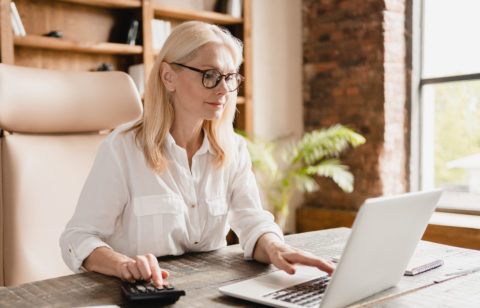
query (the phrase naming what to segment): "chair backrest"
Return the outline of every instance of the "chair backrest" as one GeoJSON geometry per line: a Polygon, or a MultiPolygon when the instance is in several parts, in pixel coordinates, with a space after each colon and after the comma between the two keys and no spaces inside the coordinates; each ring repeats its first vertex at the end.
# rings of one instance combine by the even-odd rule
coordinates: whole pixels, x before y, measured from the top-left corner
{"type": "Polygon", "coordinates": [[[59,237],[74,211],[78,197],[94,160],[97,149],[109,130],[123,123],[135,120],[140,117],[142,110],[141,100],[133,82],[127,74],[120,72],[77,72],[55,71],[0,64],[0,173],[0,227],[3,231],[0,237],[0,285],[9,286],[73,273],[64,265],[58,243],[59,237]]]}

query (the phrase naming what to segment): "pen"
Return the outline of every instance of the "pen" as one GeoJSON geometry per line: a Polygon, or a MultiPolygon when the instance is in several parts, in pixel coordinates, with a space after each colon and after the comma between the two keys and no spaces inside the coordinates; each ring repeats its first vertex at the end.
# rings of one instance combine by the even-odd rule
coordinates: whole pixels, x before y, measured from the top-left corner
{"type": "Polygon", "coordinates": [[[468,274],[473,273],[479,271],[480,271],[480,266],[478,266],[473,268],[462,270],[455,272],[445,274],[445,276],[454,276],[468,274]]]}

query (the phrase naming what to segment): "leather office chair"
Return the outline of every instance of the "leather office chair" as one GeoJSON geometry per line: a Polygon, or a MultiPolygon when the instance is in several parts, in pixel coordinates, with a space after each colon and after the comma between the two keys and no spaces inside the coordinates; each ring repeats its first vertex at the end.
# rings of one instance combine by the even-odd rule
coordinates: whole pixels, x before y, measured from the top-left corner
{"type": "Polygon", "coordinates": [[[73,214],[78,197],[94,160],[97,149],[109,130],[123,123],[137,119],[141,115],[142,107],[138,93],[133,82],[127,74],[120,72],[75,72],[55,71],[0,64],[0,175],[0,231],[0,285],[9,286],[73,273],[63,263],[58,242],[60,234],[73,214]]]}

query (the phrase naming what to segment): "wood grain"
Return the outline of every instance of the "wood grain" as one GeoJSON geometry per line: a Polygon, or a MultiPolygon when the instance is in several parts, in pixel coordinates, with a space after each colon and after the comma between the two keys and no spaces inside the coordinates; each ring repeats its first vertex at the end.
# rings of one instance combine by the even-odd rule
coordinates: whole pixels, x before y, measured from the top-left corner
{"type": "Polygon", "coordinates": [[[13,38],[11,22],[10,13],[10,0],[0,0],[0,62],[7,64],[14,64],[14,57],[13,38]]]}
{"type": "Polygon", "coordinates": [[[83,71],[94,71],[103,63],[109,63],[113,65],[116,70],[126,71],[133,61],[132,56],[118,56],[106,54],[94,54],[75,52],[70,52],[17,47],[15,48],[16,58],[16,65],[22,66],[60,70],[83,71]]]}
{"type": "Polygon", "coordinates": [[[73,3],[99,7],[112,8],[137,8],[141,7],[141,0],[57,0],[59,1],[73,3]]]}
{"type": "MultiPolygon", "coordinates": [[[[245,260],[240,245],[232,245],[215,251],[203,253],[191,253],[180,256],[159,258],[159,265],[170,272],[170,280],[177,288],[185,290],[187,295],[183,297],[176,303],[174,307],[259,307],[255,304],[221,295],[218,290],[220,286],[251,277],[268,273],[276,270],[273,266],[245,260]]],[[[478,286],[479,277],[478,273],[456,277],[450,281],[441,282],[440,288],[433,281],[456,269],[460,266],[468,267],[480,264],[480,252],[427,242],[421,242],[415,253],[421,255],[433,255],[443,258],[445,262],[444,266],[417,276],[404,276],[395,288],[391,288],[376,294],[355,304],[354,307],[366,307],[370,306],[387,307],[423,307],[440,302],[433,298],[437,295],[447,304],[462,302],[466,293],[470,304],[464,307],[478,307],[480,303],[480,293],[472,286],[478,286]],[[456,286],[460,285],[471,285],[465,293],[456,286]],[[405,298],[397,296],[406,294],[405,298]],[[420,294],[430,295],[425,297],[420,294]],[[403,306],[396,305],[400,302],[403,306]]],[[[105,305],[127,306],[120,295],[118,279],[90,272],[24,284],[19,286],[0,288],[0,307],[59,307],[105,305]]],[[[306,250],[328,259],[341,253],[350,232],[346,227],[291,235],[286,236],[286,241],[293,246],[306,250]]],[[[456,307],[449,304],[445,307],[456,307]]]]}
{"type": "Polygon", "coordinates": [[[142,46],[133,46],[124,44],[105,42],[78,42],[62,39],[42,36],[34,35],[28,35],[24,37],[20,36],[14,36],[14,42],[16,46],[29,47],[34,48],[55,50],[80,52],[87,53],[119,55],[130,55],[141,54],[143,50],[142,46]]]}
{"type": "Polygon", "coordinates": [[[473,228],[453,226],[433,224],[429,224],[423,238],[425,240],[450,245],[467,248],[475,249],[480,250],[480,226],[477,228],[473,228]]]}
{"type": "Polygon", "coordinates": [[[306,232],[310,231],[327,229],[331,228],[346,227],[351,227],[356,216],[356,212],[352,211],[329,209],[325,209],[314,207],[303,206],[296,209],[296,227],[298,232],[306,232]]]}
{"type": "Polygon", "coordinates": [[[252,37],[252,19],[251,21],[252,7],[251,0],[244,0],[243,3],[244,20],[243,27],[244,56],[243,71],[245,77],[244,92],[245,99],[244,101],[243,120],[244,126],[243,130],[248,132],[253,133],[254,128],[253,115],[253,60],[252,37]]]}
{"type": "Polygon", "coordinates": [[[149,75],[155,61],[153,50],[152,39],[152,33],[151,22],[154,17],[151,5],[151,0],[142,0],[142,9],[143,31],[143,43],[144,51],[143,55],[144,71],[144,78],[146,85],[148,82],[149,75]]]}
{"type": "Polygon", "coordinates": [[[117,10],[113,10],[105,8],[88,6],[56,1],[45,1],[15,0],[16,4],[27,34],[40,36],[55,30],[62,32],[63,38],[68,41],[83,42],[108,42],[111,35],[119,26],[116,22],[117,18],[129,11],[117,10]]]}
{"type": "Polygon", "coordinates": [[[176,7],[172,6],[167,6],[159,4],[152,4],[153,9],[156,16],[170,17],[171,18],[185,20],[197,20],[211,23],[227,25],[230,24],[241,24],[244,20],[241,18],[236,18],[229,15],[216,12],[183,8],[176,7]]]}

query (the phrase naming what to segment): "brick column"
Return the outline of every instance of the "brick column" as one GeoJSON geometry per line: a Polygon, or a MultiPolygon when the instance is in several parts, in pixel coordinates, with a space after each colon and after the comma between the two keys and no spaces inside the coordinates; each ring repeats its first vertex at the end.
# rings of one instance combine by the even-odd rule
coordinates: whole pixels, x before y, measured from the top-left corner
{"type": "Polygon", "coordinates": [[[344,194],[332,181],[325,179],[318,180],[322,190],[306,197],[306,204],[329,208],[344,209],[357,209],[367,197],[403,193],[407,188],[408,143],[407,138],[408,126],[406,90],[405,4],[404,0],[303,0],[303,36],[304,72],[303,87],[305,132],[338,123],[347,125],[364,135],[367,140],[366,144],[345,154],[342,160],[350,166],[355,178],[355,191],[350,194],[344,194]]]}

